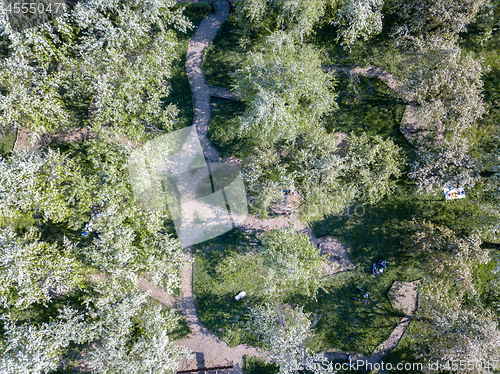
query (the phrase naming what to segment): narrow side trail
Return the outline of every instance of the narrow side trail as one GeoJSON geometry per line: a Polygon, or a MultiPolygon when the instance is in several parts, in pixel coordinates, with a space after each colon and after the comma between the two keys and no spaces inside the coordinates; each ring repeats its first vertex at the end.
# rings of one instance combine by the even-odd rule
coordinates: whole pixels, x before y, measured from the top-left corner
{"type": "MultiPolygon", "coordinates": [[[[407,142],[413,146],[417,147],[421,144],[425,137],[429,135],[424,122],[418,115],[417,110],[417,104],[414,97],[403,97],[403,99],[407,101],[404,114],[400,126],[400,130],[407,142]]],[[[384,82],[388,87],[397,92],[402,85],[402,83],[389,72],[386,71],[379,67],[371,66],[357,67],[324,66],[323,69],[324,72],[341,72],[348,74],[362,75],[363,76],[377,78],[384,82]]],[[[443,133],[436,133],[436,141],[441,141],[443,138],[443,133]]]]}

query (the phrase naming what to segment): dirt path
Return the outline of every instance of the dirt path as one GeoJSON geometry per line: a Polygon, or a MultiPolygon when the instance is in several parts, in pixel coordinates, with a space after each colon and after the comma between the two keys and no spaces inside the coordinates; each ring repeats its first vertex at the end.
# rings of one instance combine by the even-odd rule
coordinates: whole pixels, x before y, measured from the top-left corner
{"type": "Polygon", "coordinates": [[[193,125],[197,128],[200,140],[204,150],[205,157],[208,161],[213,162],[217,161],[221,158],[219,153],[208,139],[208,125],[211,119],[210,88],[206,83],[204,74],[201,67],[203,59],[203,54],[205,49],[216,36],[220,28],[229,15],[229,3],[224,0],[219,0],[212,3],[215,13],[204,19],[197,29],[195,34],[190,41],[188,47],[185,66],[193,97],[194,113],[193,125]]]}
{"type": "Polygon", "coordinates": [[[193,295],[193,274],[192,267],[182,270],[181,275],[182,294],[183,296],[179,306],[184,314],[192,332],[189,336],[178,343],[189,348],[195,353],[195,357],[189,361],[183,362],[180,365],[185,368],[222,366],[232,364],[235,366],[234,373],[242,373],[241,366],[244,355],[254,356],[263,354],[255,348],[244,345],[239,345],[235,347],[231,347],[214,334],[208,331],[201,322],[197,313],[193,295]]]}
{"type": "MultiPolygon", "coordinates": [[[[414,146],[419,146],[428,133],[425,129],[425,123],[419,117],[417,113],[417,105],[413,97],[403,97],[407,102],[402,120],[400,126],[400,131],[409,143],[414,146]]],[[[399,91],[402,83],[397,79],[391,73],[386,71],[379,67],[372,66],[358,67],[323,66],[323,72],[341,72],[347,74],[354,74],[369,77],[377,78],[384,82],[388,87],[395,91],[399,91]]],[[[211,96],[231,100],[238,100],[239,98],[236,93],[224,88],[209,86],[211,96]]],[[[443,134],[438,134],[437,139],[438,141],[443,138],[443,134]]]]}

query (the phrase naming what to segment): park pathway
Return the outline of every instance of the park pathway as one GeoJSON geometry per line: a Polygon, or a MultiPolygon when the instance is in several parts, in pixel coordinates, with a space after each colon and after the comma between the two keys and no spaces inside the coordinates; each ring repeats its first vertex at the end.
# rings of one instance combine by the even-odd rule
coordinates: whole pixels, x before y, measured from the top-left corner
{"type": "Polygon", "coordinates": [[[195,34],[190,41],[188,47],[185,66],[193,97],[194,113],[193,125],[197,129],[202,147],[204,151],[205,157],[209,162],[216,162],[221,158],[219,153],[211,143],[208,138],[208,127],[211,117],[210,88],[206,83],[204,74],[202,68],[203,54],[206,47],[213,41],[222,25],[229,15],[229,3],[224,0],[219,0],[212,3],[215,13],[204,19],[197,29],[195,34]]]}
{"type": "MultiPolygon", "coordinates": [[[[211,95],[230,99],[237,98],[234,94],[224,89],[208,86],[202,68],[203,54],[206,47],[212,42],[229,13],[229,3],[225,0],[219,0],[212,3],[215,12],[203,20],[189,43],[186,60],[186,70],[193,96],[194,114],[193,124],[197,130],[207,161],[212,162],[221,161],[221,155],[212,144],[208,138],[208,127],[211,117],[211,95]]],[[[245,345],[231,347],[205,328],[199,319],[193,297],[193,265],[181,272],[182,300],[174,303],[185,315],[192,332],[188,337],[178,343],[191,349],[195,354],[195,358],[187,362],[181,363],[181,369],[200,367],[220,366],[230,363],[235,364],[235,368],[239,373],[244,355],[261,355],[262,353],[245,345]]],[[[328,269],[330,274],[357,269],[349,258],[345,247],[332,237],[317,238],[310,227],[301,223],[294,217],[284,216],[272,219],[258,219],[254,217],[248,217],[242,221],[234,220],[241,229],[262,231],[273,230],[283,228],[294,222],[296,228],[308,235],[312,244],[320,248],[321,252],[338,259],[336,263],[328,269]]],[[[357,359],[372,362],[378,362],[397,346],[411,320],[411,316],[405,316],[388,338],[368,357],[361,354],[353,355],[357,359]]],[[[379,68],[369,68],[364,74],[377,76],[386,82],[392,89],[397,89],[398,83],[391,75],[379,68]]],[[[410,300],[412,314],[416,306],[417,295],[412,293],[407,296],[410,300]]],[[[334,360],[341,352],[337,352],[329,355],[334,360]]],[[[188,252],[192,256],[192,248],[188,248],[188,252]]],[[[162,295],[167,299],[167,295],[162,295]]]]}

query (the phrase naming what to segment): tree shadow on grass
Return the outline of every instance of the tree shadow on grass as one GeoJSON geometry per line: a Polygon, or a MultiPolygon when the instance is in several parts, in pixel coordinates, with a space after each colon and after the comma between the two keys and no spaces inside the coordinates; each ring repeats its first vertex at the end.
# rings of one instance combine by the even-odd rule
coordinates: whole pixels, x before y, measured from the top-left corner
{"type": "Polygon", "coordinates": [[[244,356],[244,364],[243,369],[245,374],[275,374],[279,372],[279,366],[276,364],[271,364],[260,358],[256,357],[252,357],[244,356]]]}
{"type": "Polygon", "coordinates": [[[362,290],[370,292],[370,301],[368,305],[364,303],[365,299],[355,285],[357,278],[355,273],[328,288],[328,293],[320,291],[317,297],[317,302],[312,300],[304,300],[305,310],[320,315],[319,321],[316,326],[316,336],[312,344],[313,349],[325,349],[332,348],[356,352],[370,353],[379,344],[387,338],[395,327],[402,315],[393,310],[385,294],[374,288],[362,283],[362,290]],[[362,301],[354,300],[359,297],[362,301]]]}
{"type": "Polygon", "coordinates": [[[263,304],[263,298],[254,295],[245,297],[237,301],[232,293],[219,294],[208,291],[203,293],[198,292],[195,301],[197,310],[201,321],[207,329],[218,336],[223,340],[234,346],[245,343],[252,345],[257,344],[247,332],[246,334],[245,325],[248,319],[249,308],[253,306],[263,304]]]}

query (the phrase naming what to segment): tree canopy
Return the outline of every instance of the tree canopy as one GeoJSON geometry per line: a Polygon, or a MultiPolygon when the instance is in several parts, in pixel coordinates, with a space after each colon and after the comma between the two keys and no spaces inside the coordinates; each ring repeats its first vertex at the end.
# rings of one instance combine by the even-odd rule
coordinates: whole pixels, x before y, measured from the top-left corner
{"type": "Polygon", "coordinates": [[[321,354],[315,354],[311,352],[307,346],[314,335],[313,328],[316,321],[311,321],[311,314],[303,312],[303,308],[299,307],[293,308],[289,306],[266,304],[264,306],[251,308],[248,326],[249,331],[259,339],[265,348],[269,350],[269,354],[268,359],[279,365],[280,369],[279,374],[292,374],[301,372],[306,368],[316,374],[324,373],[328,372],[328,367],[323,366],[326,361],[326,357],[321,354]]]}
{"type": "Polygon", "coordinates": [[[239,122],[241,134],[254,138],[257,144],[262,143],[277,142],[284,139],[290,141],[294,139],[301,133],[317,126],[323,117],[331,112],[336,108],[333,76],[323,73],[321,56],[318,50],[311,46],[299,44],[288,34],[278,31],[266,39],[260,51],[249,53],[248,58],[244,65],[233,74],[235,90],[240,93],[242,99],[247,105],[247,109],[239,122]]]}
{"type": "Polygon", "coordinates": [[[319,219],[329,214],[339,214],[355,199],[371,204],[376,202],[392,191],[400,174],[401,159],[398,153],[398,147],[390,140],[385,140],[378,136],[372,137],[365,135],[360,136],[328,133],[320,127],[307,132],[291,144],[280,144],[273,147],[261,147],[257,155],[248,157],[243,168],[244,177],[248,184],[249,193],[253,198],[253,206],[263,214],[267,214],[269,207],[279,201],[283,196],[282,189],[296,190],[305,200],[300,209],[301,218],[308,220],[319,219]]]}
{"type": "Polygon", "coordinates": [[[185,30],[192,25],[182,14],[182,9],[172,10],[175,2],[170,0],[134,1],[109,0],[104,2],[98,1],[80,2],[63,15],[41,25],[18,32],[12,29],[4,17],[0,23],[8,56],[3,59],[0,68],[0,75],[3,89],[0,98],[0,127],[17,127],[22,123],[36,139],[44,133],[81,127],[87,115],[91,117],[91,126],[109,126],[132,139],[142,139],[147,132],[170,129],[178,111],[172,106],[165,108],[162,101],[170,93],[166,79],[170,77],[172,62],[176,57],[175,49],[176,40],[172,29],[185,30]]]}

